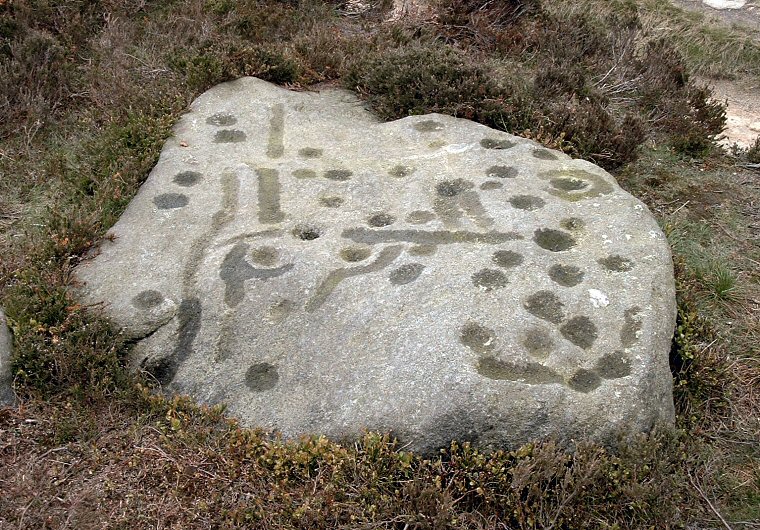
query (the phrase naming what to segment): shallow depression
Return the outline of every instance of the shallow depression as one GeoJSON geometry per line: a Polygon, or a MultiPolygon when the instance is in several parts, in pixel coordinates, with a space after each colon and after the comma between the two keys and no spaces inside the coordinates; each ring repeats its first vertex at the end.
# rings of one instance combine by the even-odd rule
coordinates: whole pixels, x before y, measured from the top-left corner
{"type": "Polygon", "coordinates": [[[273,389],[277,384],[279,380],[279,374],[277,369],[273,364],[265,363],[257,363],[251,366],[247,371],[245,377],[245,384],[252,392],[261,392],[273,389]]]}
{"type": "Polygon", "coordinates": [[[389,277],[390,282],[395,285],[405,285],[413,282],[419,278],[425,267],[425,266],[419,263],[409,263],[403,265],[392,271],[389,277]]]}
{"type": "Polygon", "coordinates": [[[472,275],[472,281],[474,285],[482,290],[489,291],[501,288],[507,285],[508,281],[506,274],[499,270],[493,269],[483,269],[472,275]]]}
{"type": "Polygon", "coordinates": [[[539,247],[554,252],[559,252],[568,250],[576,245],[575,239],[568,233],[553,229],[537,229],[534,234],[534,240],[539,247]]]}
{"type": "Polygon", "coordinates": [[[173,193],[166,193],[154,197],[153,202],[157,208],[166,210],[182,208],[188,204],[189,200],[187,196],[183,194],[173,193]]]}
{"type": "Polygon", "coordinates": [[[193,171],[184,171],[174,175],[173,182],[178,185],[184,187],[190,187],[195,185],[201,180],[202,176],[199,172],[193,171]]]}

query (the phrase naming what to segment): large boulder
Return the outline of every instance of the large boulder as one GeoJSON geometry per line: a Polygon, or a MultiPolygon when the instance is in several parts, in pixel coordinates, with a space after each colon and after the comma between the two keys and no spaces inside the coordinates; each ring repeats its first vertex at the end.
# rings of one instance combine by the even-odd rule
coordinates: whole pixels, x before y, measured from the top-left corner
{"type": "Polygon", "coordinates": [[[254,78],[245,78],[213,88],[198,98],[177,125],[154,170],[93,258],[77,268],[81,298],[88,303],[105,302],[106,311],[135,341],[133,366],[147,370],[169,391],[187,393],[205,403],[227,403],[229,413],[248,425],[277,430],[286,436],[321,433],[335,438],[352,437],[364,429],[391,430],[411,449],[429,451],[454,439],[477,441],[482,446],[511,446],[548,435],[606,440],[621,430],[647,430],[657,421],[671,422],[674,415],[668,357],[675,316],[674,283],[669,244],[647,208],[595,165],[466,120],[433,114],[380,123],[351,95],[334,89],[316,93],[289,91],[254,78]]]}
{"type": "Polygon", "coordinates": [[[13,377],[11,367],[12,342],[12,337],[8,327],[6,317],[2,308],[0,308],[0,406],[6,406],[15,404],[15,394],[13,390],[13,377]]]}

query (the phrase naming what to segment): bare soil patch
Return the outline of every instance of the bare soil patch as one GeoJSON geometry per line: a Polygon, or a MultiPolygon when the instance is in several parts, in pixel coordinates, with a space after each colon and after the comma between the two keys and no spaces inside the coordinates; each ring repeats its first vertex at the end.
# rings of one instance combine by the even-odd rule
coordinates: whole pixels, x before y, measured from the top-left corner
{"type": "MultiPolygon", "coordinates": [[[[721,141],[721,145],[728,146],[736,144],[744,148],[751,146],[760,134],[760,80],[749,78],[725,79],[710,79],[702,78],[701,82],[709,86],[713,92],[713,99],[727,103],[727,120],[724,140],[721,141]]],[[[718,23],[750,30],[749,34],[760,40],[760,2],[749,0],[741,8],[716,8],[701,0],[673,0],[673,3],[687,10],[701,13],[718,23]]],[[[734,2],[724,2],[728,6],[734,2]]]]}
{"type": "Polygon", "coordinates": [[[706,79],[701,80],[713,90],[713,99],[727,103],[727,122],[724,134],[726,138],[720,143],[727,146],[735,143],[742,147],[746,148],[753,144],[760,134],[760,83],[749,80],[729,80],[706,79]]]}

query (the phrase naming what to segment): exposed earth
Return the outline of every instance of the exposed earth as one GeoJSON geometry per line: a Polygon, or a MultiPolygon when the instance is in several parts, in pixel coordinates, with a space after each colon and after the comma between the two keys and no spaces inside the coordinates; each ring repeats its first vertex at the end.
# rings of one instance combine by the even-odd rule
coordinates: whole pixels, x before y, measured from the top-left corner
{"type": "MultiPolygon", "coordinates": [[[[745,148],[751,146],[760,135],[760,82],[756,79],[724,80],[706,79],[702,81],[714,90],[714,99],[727,102],[727,122],[722,145],[728,146],[735,144],[745,148]]],[[[705,0],[675,0],[674,3],[688,10],[696,11],[722,20],[726,24],[743,26],[754,30],[760,39],[760,4],[755,0],[743,1],[705,0]]]]}
{"type": "Polygon", "coordinates": [[[725,134],[725,138],[720,144],[727,146],[735,144],[745,148],[751,146],[760,135],[760,86],[749,81],[713,80],[704,80],[705,84],[712,88],[714,98],[727,103],[727,119],[725,134]]]}

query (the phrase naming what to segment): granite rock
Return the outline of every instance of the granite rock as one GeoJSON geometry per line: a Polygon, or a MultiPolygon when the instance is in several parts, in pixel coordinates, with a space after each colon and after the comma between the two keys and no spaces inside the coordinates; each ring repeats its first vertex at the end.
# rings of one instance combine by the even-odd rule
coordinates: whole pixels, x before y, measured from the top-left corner
{"type": "Polygon", "coordinates": [[[434,114],[379,123],[351,93],[331,89],[316,93],[288,91],[253,77],[216,86],[197,98],[175,128],[155,168],[95,256],[78,267],[78,294],[85,303],[106,302],[106,312],[135,342],[131,363],[152,373],[167,391],[187,393],[205,403],[227,403],[229,413],[246,425],[281,431],[282,435],[321,434],[342,440],[366,429],[394,432],[410,449],[428,452],[455,439],[473,441],[484,447],[509,447],[544,436],[608,440],[619,431],[643,431],[674,418],[668,355],[675,319],[674,279],[669,245],[648,209],[598,166],[470,121],[434,114]]]}
{"type": "Polygon", "coordinates": [[[11,358],[13,342],[4,311],[0,307],[0,406],[6,406],[15,404],[15,394],[13,390],[13,377],[11,369],[11,358]]]}

